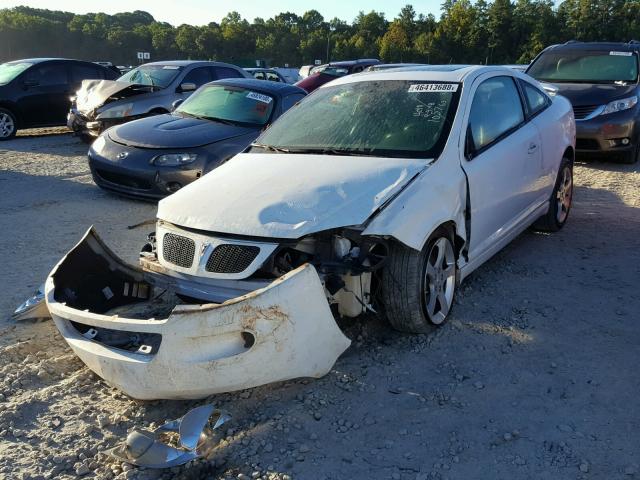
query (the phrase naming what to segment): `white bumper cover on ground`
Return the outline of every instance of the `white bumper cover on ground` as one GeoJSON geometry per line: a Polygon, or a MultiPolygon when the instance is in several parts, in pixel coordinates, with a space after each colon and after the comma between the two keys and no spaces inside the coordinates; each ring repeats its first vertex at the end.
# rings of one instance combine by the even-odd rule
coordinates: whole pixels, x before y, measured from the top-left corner
{"type": "Polygon", "coordinates": [[[222,304],[177,305],[166,319],[128,319],[116,315],[93,313],[82,308],[74,308],[56,300],[56,274],[77,250],[90,251],[109,263],[108,269],[115,272],[122,271],[154,283],[150,275],[123,263],[113,255],[90,228],[80,243],[70,251],[52,271],[46,282],[46,297],[49,310],[59,330],[73,350],[87,366],[108,382],[134,398],[143,399],[176,399],[201,398],[212,394],[238,390],[299,377],[320,377],[328,373],[338,357],[351,344],[336,324],[329,308],[321,282],[313,266],[307,264],[281,277],[266,287],[222,304]],[[109,346],[82,335],[73,323],[114,331],[162,335],[160,344],[154,354],[142,354],[109,346]]]}

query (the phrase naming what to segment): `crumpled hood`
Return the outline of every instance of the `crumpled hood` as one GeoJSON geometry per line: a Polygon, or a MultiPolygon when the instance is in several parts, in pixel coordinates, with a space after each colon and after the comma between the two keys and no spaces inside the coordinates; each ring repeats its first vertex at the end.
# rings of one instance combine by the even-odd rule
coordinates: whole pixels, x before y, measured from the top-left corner
{"type": "Polygon", "coordinates": [[[637,84],[620,85],[610,84],[592,84],[570,83],[553,83],[552,85],[557,88],[559,94],[565,97],[575,106],[605,105],[611,101],[635,95],[634,91],[637,87],[637,84]]]}
{"type": "Polygon", "coordinates": [[[427,166],[428,160],[389,158],[286,154],[261,154],[249,153],[238,155],[200,179],[159,202],[157,218],[184,227],[220,233],[275,238],[298,238],[308,234],[328,229],[361,224],[375,211],[427,166]]]}
{"type": "Polygon", "coordinates": [[[151,91],[151,87],[132,83],[113,80],[83,80],[80,88],[76,93],[76,108],[81,112],[89,112],[103,105],[108,98],[116,94],[125,92],[127,90],[131,90],[130,94],[144,93],[151,91]],[[139,93],[134,91],[140,89],[139,93]]]}
{"type": "Polygon", "coordinates": [[[117,126],[109,130],[108,135],[113,141],[130,146],[145,148],[191,148],[210,144],[216,142],[259,131],[259,129],[221,123],[212,121],[169,114],[164,114],[140,119],[117,126]]]}

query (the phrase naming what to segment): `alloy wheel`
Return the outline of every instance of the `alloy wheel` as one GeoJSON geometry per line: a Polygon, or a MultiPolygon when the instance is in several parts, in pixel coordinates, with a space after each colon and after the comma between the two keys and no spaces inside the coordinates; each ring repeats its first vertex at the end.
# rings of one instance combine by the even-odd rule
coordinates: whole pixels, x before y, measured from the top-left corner
{"type": "Polygon", "coordinates": [[[437,324],[441,324],[445,319],[451,308],[453,300],[455,285],[455,257],[453,247],[449,239],[440,236],[433,244],[426,259],[425,273],[424,278],[424,302],[427,313],[432,323],[437,324]]]}
{"type": "Polygon", "coordinates": [[[10,137],[13,133],[15,128],[15,124],[13,118],[9,114],[0,112],[0,137],[5,138],[10,137]]]}
{"type": "Polygon", "coordinates": [[[557,203],[556,218],[558,223],[560,224],[564,223],[568,215],[571,206],[572,198],[573,184],[572,171],[569,165],[563,167],[562,178],[557,193],[557,203]]]}

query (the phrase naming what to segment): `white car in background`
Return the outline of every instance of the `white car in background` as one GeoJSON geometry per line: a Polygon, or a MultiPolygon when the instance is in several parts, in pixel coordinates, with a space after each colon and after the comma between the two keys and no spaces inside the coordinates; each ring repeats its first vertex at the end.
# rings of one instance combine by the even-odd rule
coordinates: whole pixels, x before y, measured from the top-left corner
{"type": "Polygon", "coordinates": [[[402,331],[426,333],[443,323],[451,311],[457,284],[532,224],[552,232],[564,226],[571,208],[575,126],[571,104],[561,96],[549,97],[535,80],[510,68],[446,65],[348,75],[318,89],[273,124],[248,150],[159,203],[155,236],[142,252],[141,268],[127,266],[106,248],[93,230],[54,268],[45,285],[47,305],[60,331],[79,357],[105,380],[136,398],[194,398],[302,376],[318,377],[326,374],[351,341],[338,329],[333,315],[352,317],[367,311],[384,311],[392,326],[402,331]]]}

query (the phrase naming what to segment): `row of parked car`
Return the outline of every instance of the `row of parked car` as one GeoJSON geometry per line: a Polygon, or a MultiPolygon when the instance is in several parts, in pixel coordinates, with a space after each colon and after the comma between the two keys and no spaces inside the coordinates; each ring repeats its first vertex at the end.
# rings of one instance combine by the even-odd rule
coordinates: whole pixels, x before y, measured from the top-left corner
{"type": "Polygon", "coordinates": [[[589,151],[585,142],[593,134],[593,151],[614,153],[631,162],[637,159],[638,44],[567,43],[545,49],[524,72],[504,66],[433,65],[385,66],[368,60],[322,65],[297,85],[248,78],[248,73],[230,65],[199,65],[206,80],[200,87],[188,77],[188,66],[169,61],[140,67],[114,83],[105,79],[85,81],[69,116],[72,127],[84,112],[113,112],[117,122],[135,115],[135,102],[171,93],[172,111],[115,125],[100,133],[89,150],[89,163],[98,185],[125,194],[160,199],[156,227],[141,252],[139,269],[117,259],[92,229],[51,271],[43,295],[59,330],[76,354],[101,377],[137,399],[194,398],[303,376],[316,377],[326,374],[350,342],[334,322],[334,316],[355,317],[367,311],[383,313],[396,330],[426,334],[448,319],[459,283],[528,227],[554,233],[567,223],[573,200],[573,167],[576,153],[589,151]],[[223,79],[218,69],[234,75],[223,79]]]}

